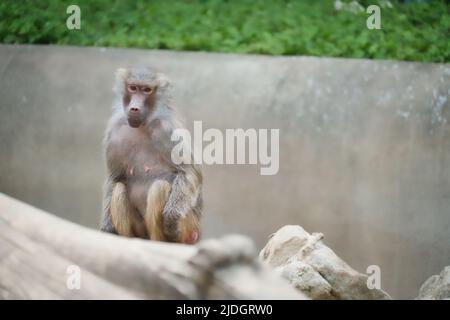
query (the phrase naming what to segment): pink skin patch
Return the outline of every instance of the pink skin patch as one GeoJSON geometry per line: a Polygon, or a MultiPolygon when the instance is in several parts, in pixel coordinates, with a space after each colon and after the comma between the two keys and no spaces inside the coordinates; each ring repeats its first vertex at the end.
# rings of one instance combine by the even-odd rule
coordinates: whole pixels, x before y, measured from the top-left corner
{"type": "Polygon", "coordinates": [[[199,237],[199,235],[198,231],[194,231],[192,232],[191,232],[185,241],[183,241],[184,243],[189,244],[194,244],[198,241],[199,237]]]}
{"type": "Polygon", "coordinates": [[[129,176],[133,176],[134,170],[133,166],[132,168],[131,166],[128,170],[128,174],[129,176]]]}
{"type": "Polygon", "coordinates": [[[150,166],[146,165],[144,165],[144,169],[145,173],[149,173],[151,168],[150,166]]]}

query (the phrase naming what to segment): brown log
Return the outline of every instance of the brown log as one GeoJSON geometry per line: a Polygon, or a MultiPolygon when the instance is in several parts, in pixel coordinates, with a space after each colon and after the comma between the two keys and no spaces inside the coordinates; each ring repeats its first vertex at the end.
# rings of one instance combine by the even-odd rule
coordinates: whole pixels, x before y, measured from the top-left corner
{"type": "Polygon", "coordinates": [[[258,261],[251,240],[241,236],[227,236],[220,239],[205,240],[194,246],[167,243],[117,236],[90,229],[62,219],[0,193],[0,299],[305,299],[306,297],[290,287],[288,283],[258,261]],[[66,269],[72,265],[80,266],[81,274],[81,289],[69,289],[67,283],[69,276],[66,269]]]}

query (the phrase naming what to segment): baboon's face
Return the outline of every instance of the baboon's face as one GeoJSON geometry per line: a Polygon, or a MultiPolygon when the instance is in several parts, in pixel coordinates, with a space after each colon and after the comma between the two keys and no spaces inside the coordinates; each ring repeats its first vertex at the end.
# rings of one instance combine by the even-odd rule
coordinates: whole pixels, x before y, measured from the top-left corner
{"type": "Polygon", "coordinates": [[[126,83],[126,88],[125,93],[123,99],[123,103],[124,109],[129,125],[134,128],[137,128],[142,125],[153,111],[155,103],[155,97],[154,93],[157,88],[153,86],[148,84],[138,84],[131,82],[126,83]]]}

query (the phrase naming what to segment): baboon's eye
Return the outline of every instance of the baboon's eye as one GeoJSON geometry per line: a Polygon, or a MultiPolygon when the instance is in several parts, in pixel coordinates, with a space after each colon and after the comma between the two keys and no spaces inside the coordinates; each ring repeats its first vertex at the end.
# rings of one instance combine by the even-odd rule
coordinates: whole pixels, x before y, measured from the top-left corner
{"type": "Polygon", "coordinates": [[[153,88],[149,87],[147,87],[143,88],[144,95],[145,94],[151,94],[153,92],[153,88]]]}
{"type": "Polygon", "coordinates": [[[133,85],[129,85],[128,88],[129,91],[132,92],[136,92],[137,90],[137,86],[133,85]]]}

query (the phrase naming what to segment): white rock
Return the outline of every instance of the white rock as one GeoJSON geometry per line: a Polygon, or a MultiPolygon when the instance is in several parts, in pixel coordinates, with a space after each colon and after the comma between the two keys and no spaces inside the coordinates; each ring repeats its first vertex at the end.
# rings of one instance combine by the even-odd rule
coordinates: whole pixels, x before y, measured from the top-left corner
{"type": "Polygon", "coordinates": [[[308,234],[301,226],[288,225],[283,227],[270,237],[269,241],[260,253],[260,259],[277,270],[295,287],[313,299],[391,299],[389,295],[380,289],[369,289],[367,285],[367,276],[354,270],[322,242],[323,235],[319,233],[308,234]]]}
{"type": "Polygon", "coordinates": [[[450,299],[450,266],[448,266],[443,269],[439,275],[434,275],[427,279],[420,288],[419,295],[416,299],[423,300],[433,300],[450,299]]]}
{"type": "Polygon", "coordinates": [[[289,280],[290,283],[297,289],[304,293],[309,297],[314,297],[314,299],[337,299],[333,296],[331,285],[314,270],[311,266],[300,261],[294,257],[294,259],[289,259],[286,264],[277,268],[283,277],[289,280]]]}

